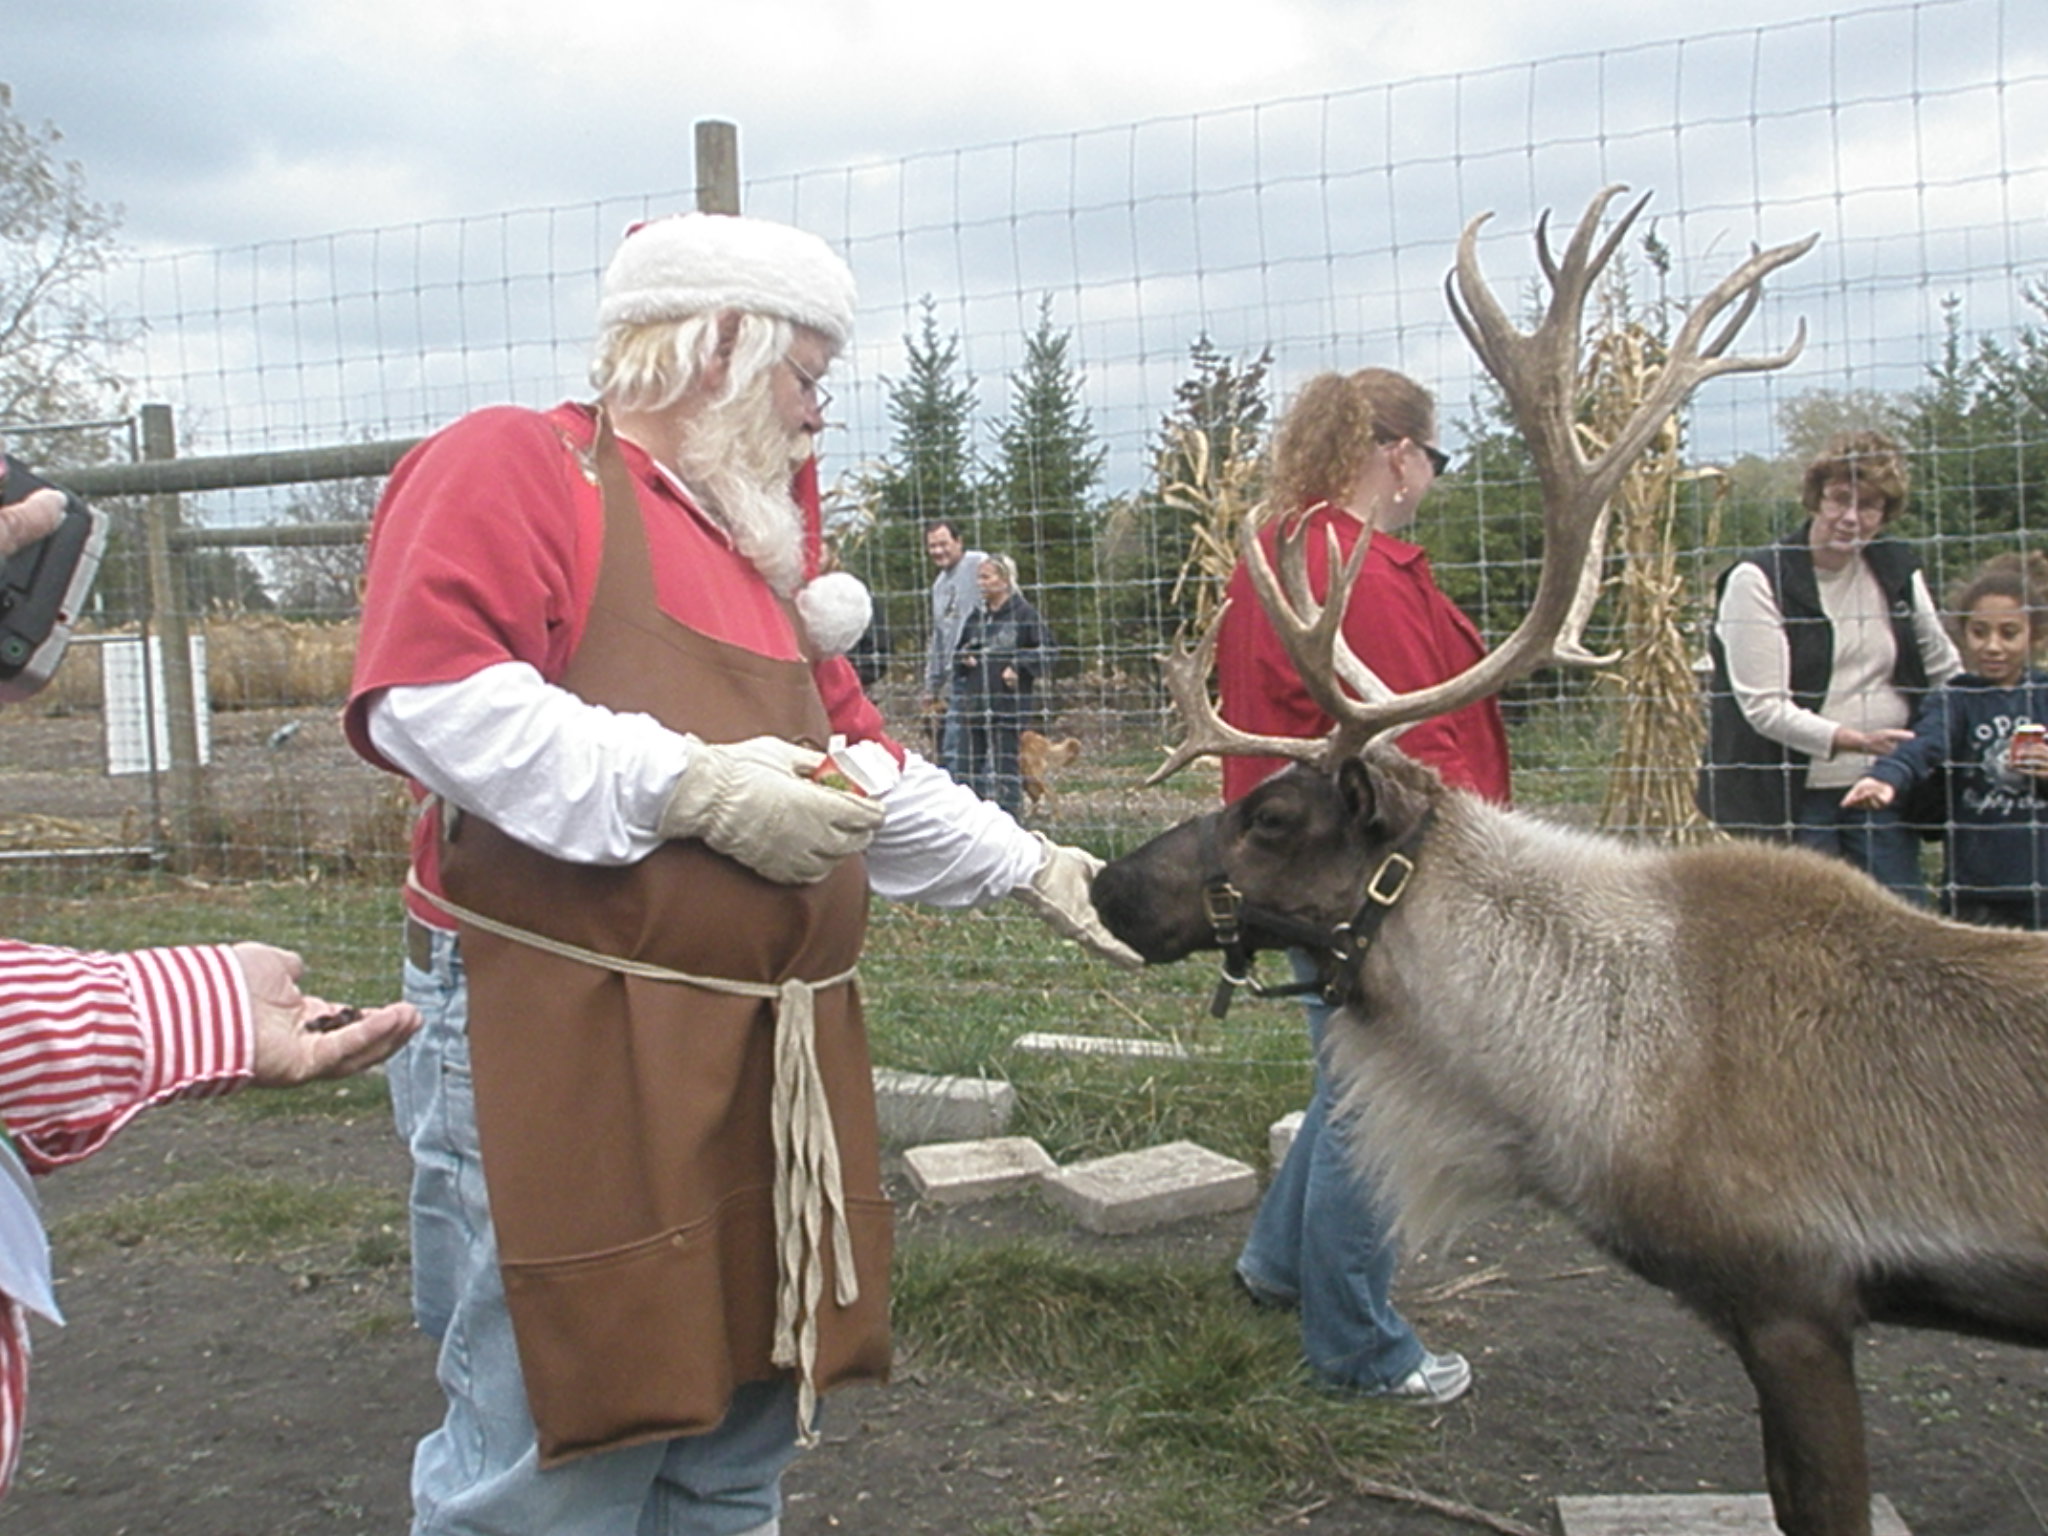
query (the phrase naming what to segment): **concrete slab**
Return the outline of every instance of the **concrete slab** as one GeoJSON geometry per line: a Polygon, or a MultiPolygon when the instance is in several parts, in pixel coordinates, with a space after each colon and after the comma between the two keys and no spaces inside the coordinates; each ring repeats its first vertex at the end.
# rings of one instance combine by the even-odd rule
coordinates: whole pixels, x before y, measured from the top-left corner
{"type": "Polygon", "coordinates": [[[1082,1162],[1056,1171],[1045,1180],[1047,1195],[1087,1230],[1112,1235],[1143,1230],[1175,1220],[1246,1208],[1258,1198],[1258,1178],[1251,1166],[1185,1141],[1082,1162]]]}
{"type": "MultiPolygon", "coordinates": [[[[1767,1495],[1693,1494],[1685,1495],[1559,1497],[1556,1502],[1563,1536],[1779,1536],[1767,1495]]],[[[1872,1499],[1873,1536],[1911,1536],[1889,1499],[1879,1494],[1872,1499]]]]}
{"type": "Polygon", "coordinates": [[[1305,1111],[1296,1111],[1282,1117],[1270,1125],[1268,1146],[1271,1170],[1277,1172],[1283,1163],[1295,1140],[1305,1116],[1305,1111]]]}
{"type": "Polygon", "coordinates": [[[879,1068],[873,1073],[882,1141],[895,1146],[927,1142],[977,1139],[1003,1135],[1015,1111],[1015,1088],[1000,1080],[923,1074],[879,1068]]]}
{"type": "Polygon", "coordinates": [[[1013,1049],[1031,1053],[1055,1055],[1103,1055],[1144,1058],[1188,1059],[1190,1052],[1178,1042],[1147,1039],[1038,1032],[1017,1037],[1013,1049]]]}
{"type": "Polygon", "coordinates": [[[910,1148],[903,1154],[908,1173],[920,1196],[939,1204],[966,1203],[1036,1184],[1057,1170],[1052,1157],[1030,1137],[1007,1137],[981,1140],[936,1143],[910,1148]]]}

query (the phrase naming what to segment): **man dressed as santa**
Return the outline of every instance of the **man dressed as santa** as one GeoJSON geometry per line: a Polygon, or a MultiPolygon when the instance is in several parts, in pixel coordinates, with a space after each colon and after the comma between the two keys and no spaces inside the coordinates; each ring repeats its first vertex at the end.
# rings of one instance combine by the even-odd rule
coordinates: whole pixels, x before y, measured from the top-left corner
{"type": "Polygon", "coordinates": [[[423,800],[408,891],[406,990],[428,1023],[390,1068],[396,1116],[415,1158],[412,1217],[416,1317],[438,1341],[447,1414],[414,1459],[415,1531],[721,1536],[777,1530],[781,1471],[814,1427],[818,1389],[887,1374],[890,1235],[856,972],[870,892],[958,907],[1015,895],[1063,934],[1121,962],[1136,961],[1099,926],[1086,893],[1096,860],[1030,832],[891,740],[842,653],[867,625],[867,595],[850,576],[818,577],[813,439],[823,428],[824,375],[850,337],[856,291],[846,264],[813,235],[757,219],[690,213],[630,230],[604,276],[591,404],[479,410],[428,439],[396,468],[372,529],[363,632],[345,726],[367,760],[411,778],[423,800]]]}

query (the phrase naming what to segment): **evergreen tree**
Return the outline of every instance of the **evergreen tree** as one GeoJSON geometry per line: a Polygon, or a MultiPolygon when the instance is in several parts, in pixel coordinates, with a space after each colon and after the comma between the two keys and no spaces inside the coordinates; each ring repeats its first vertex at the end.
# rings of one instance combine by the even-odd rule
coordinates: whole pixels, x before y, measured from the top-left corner
{"type": "MultiPolygon", "coordinates": [[[[1972,348],[1964,338],[1958,300],[1945,304],[1945,334],[1940,358],[1928,368],[1928,382],[1912,394],[1903,414],[1902,432],[1912,455],[1914,532],[1934,536],[1934,557],[1936,582],[1956,575],[1994,548],[2010,548],[2013,535],[2038,532],[2048,521],[2048,336],[2039,324],[2022,325],[2009,344],[1984,336],[1972,348]]],[[[2048,284],[2036,282],[2021,290],[2025,302],[2048,317],[2048,284]]]]}
{"type": "Polygon", "coordinates": [[[904,654],[922,657],[929,638],[929,608],[924,599],[931,574],[924,553],[924,530],[931,521],[944,520],[972,544],[980,497],[972,433],[977,404],[973,378],[959,378],[959,338],[940,335],[934,299],[924,296],[919,333],[904,336],[906,370],[900,378],[884,377],[892,435],[889,455],[861,488],[874,526],[848,563],[869,585],[878,607],[875,635],[904,646],[904,654]]]}
{"type": "Polygon", "coordinates": [[[1096,588],[1095,537],[1100,519],[1098,491],[1108,451],[1099,443],[1082,392],[1082,378],[1070,360],[1071,333],[1054,329],[1050,293],[1041,300],[1037,324],[1027,341],[1023,364],[1010,378],[1010,411],[996,426],[997,459],[990,487],[1001,521],[986,537],[984,547],[1016,557],[1031,597],[1059,637],[1064,654],[1092,652],[1101,642],[1101,624],[1092,602],[1096,588]]]}
{"type": "Polygon", "coordinates": [[[921,300],[922,318],[919,336],[904,336],[907,371],[901,379],[884,379],[888,392],[888,412],[892,427],[891,452],[877,484],[883,516],[919,525],[943,518],[964,535],[975,508],[977,468],[971,434],[976,402],[974,381],[958,379],[959,343],[957,335],[940,339],[933,298],[928,294],[921,300]]]}

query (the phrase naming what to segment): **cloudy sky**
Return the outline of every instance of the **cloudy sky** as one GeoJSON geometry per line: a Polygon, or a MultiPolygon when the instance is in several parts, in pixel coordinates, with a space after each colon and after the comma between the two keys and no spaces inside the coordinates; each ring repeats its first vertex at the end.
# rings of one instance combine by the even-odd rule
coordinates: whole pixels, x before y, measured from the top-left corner
{"type": "Polygon", "coordinates": [[[141,248],[211,247],[510,208],[565,204],[690,184],[692,123],[720,116],[743,126],[743,172],[753,177],[1180,114],[1682,37],[1709,18],[1716,32],[1858,9],[1842,0],[1578,0],[1566,6],[1502,0],[1047,0],[1023,6],[961,4],[958,0],[352,0],[17,0],[0,26],[0,71],[24,120],[57,124],[99,198],[123,206],[127,238],[141,248]]]}
{"type": "Polygon", "coordinates": [[[1478,208],[1502,210],[1487,250],[1503,293],[1529,279],[1529,224],[1546,205],[1569,217],[1609,179],[1655,190],[1682,283],[1711,282],[1749,242],[1825,237],[1756,328],[1773,347],[1803,318],[1815,340],[1786,386],[1899,387],[1938,344],[1943,299],[1962,293],[1973,325],[2010,324],[2018,281],[2048,259],[2048,7],[2039,0],[1575,0],[1044,0],[1012,7],[919,0],[491,0],[16,0],[0,25],[0,73],[23,120],[56,123],[96,198],[123,208],[125,244],[143,256],[152,356],[138,372],[223,445],[292,444],[415,431],[489,398],[543,403],[578,388],[596,275],[625,220],[687,203],[697,120],[736,121],[750,210],[803,221],[846,249],[862,281],[861,349],[837,370],[854,453],[880,451],[881,394],[922,296],[933,292],[992,413],[1041,298],[1073,332],[1102,427],[1134,465],[1198,333],[1246,355],[1273,344],[1279,380],[1376,356],[1461,392],[1472,360],[1446,319],[1439,286],[1460,224],[1478,208]]]}

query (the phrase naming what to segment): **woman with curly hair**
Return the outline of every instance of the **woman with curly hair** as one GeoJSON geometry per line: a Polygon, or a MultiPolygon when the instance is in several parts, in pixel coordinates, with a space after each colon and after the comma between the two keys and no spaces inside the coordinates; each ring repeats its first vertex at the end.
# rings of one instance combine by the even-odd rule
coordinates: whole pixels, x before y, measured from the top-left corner
{"type": "MultiPolygon", "coordinates": [[[[1378,368],[1317,376],[1303,387],[1275,432],[1268,523],[1259,534],[1270,561],[1282,528],[1306,524],[1309,579],[1319,600],[1329,592],[1331,535],[1340,561],[1369,540],[1346,610],[1342,634],[1353,652],[1393,689],[1410,692],[1442,681],[1480,659],[1485,648],[1475,627],[1435,585],[1423,550],[1395,535],[1408,526],[1448,460],[1436,444],[1435,405],[1428,391],[1400,373],[1378,368]]],[[[1351,1105],[1339,1112],[1332,1099],[1323,1051],[1329,1008],[1312,999],[1307,1016],[1316,1065],[1312,1098],[1288,1155],[1265,1196],[1235,1270],[1240,1284],[1260,1304],[1299,1308],[1305,1356],[1318,1378],[1337,1389],[1429,1405],[1450,1402],[1468,1389],[1472,1370],[1462,1355],[1430,1353],[1388,1298],[1398,1254],[1386,1235],[1392,1217],[1349,1153],[1351,1105]]],[[[1242,564],[1232,575],[1218,646],[1219,710],[1231,725],[1260,735],[1317,737],[1333,725],[1295,674],[1242,564]]],[[[1398,745],[1458,787],[1504,802],[1510,790],[1506,738],[1498,704],[1490,699],[1407,729],[1398,745]]],[[[1232,756],[1223,760],[1223,797],[1234,802],[1285,764],[1282,759],[1232,756]]],[[[1296,953],[1297,975],[1314,976],[1314,962],[1296,953]]]]}

